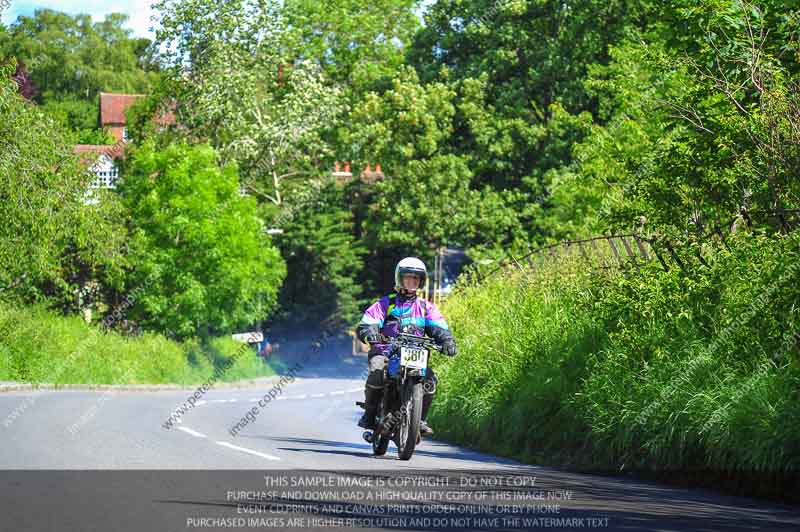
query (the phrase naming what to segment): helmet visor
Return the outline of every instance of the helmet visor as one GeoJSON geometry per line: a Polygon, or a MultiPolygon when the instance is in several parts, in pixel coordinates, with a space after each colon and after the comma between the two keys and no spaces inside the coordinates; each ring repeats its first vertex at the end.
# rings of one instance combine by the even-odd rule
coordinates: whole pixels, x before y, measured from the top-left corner
{"type": "Polygon", "coordinates": [[[425,271],[415,268],[400,268],[396,280],[397,286],[409,290],[413,290],[424,289],[427,276],[425,271]]]}

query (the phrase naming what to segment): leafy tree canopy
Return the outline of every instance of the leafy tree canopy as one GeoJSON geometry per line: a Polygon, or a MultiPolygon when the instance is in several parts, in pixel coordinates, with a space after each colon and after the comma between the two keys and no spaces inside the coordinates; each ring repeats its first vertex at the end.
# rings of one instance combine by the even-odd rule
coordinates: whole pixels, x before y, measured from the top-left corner
{"type": "Polygon", "coordinates": [[[14,69],[13,64],[0,67],[0,187],[0,296],[14,293],[26,300],[44,300],[70,308],[75,306],[74,291],[88,276],[119,275],[124,262],[121,256],[120,221],[113,197],[93,205],[87,203],[88,174],[72,152],[73,148],[60,126],[38,107],[26,101],[17,94],[17,87],[10,77],[14,69]]]}
{"type": "Polygon", "coordinates": [[[0,57],[14,57],[24,62],[33,82],[40,92],[35,101],[51,108],[65,126],[77,131],[97,128],[98,95],[99,91],[134,93],[146,93],[157,78],[158,65],[154,60],[149,39],[131,37],[131,31],[123,27],[129,18],[121,13],[110,14],[101,22],[92,22],[90,15],[72,15],[48,9],[37,9],[33,16],[21,16],[0,35],[0,57]]]}
{"type": "Polygon", "coordinates": [[[321,135],[345,108],[338,88],[328,83],[318,64],[292,54],[297,32],[288,25],[283,9],[278,3],[241,0],[220,4],[197,0],[157,3],[162,12],[162,27],[158,33],[158,42],[165,50],[163,56],[170,66],[169,78],[178,99],[181,118],[197,136],[208,139],[220,152],[225,161],[237,161],[247,181],[248,189],[263,199],[281,206],[285,192],[291,189],[291,177],[317,177],[322,158],[327,171],[331,153],[321,135]]]}
{"type": "Polygon", "coordinates": [[[128,277],[129,288],[139,294],[131,316],[149,327],[183,336],[219,334],[265,319],[276,302],[277,294],[286,272],[284,261],[264,231],[264,225],[257,215],[254,199],[240,196],[238,175],[234,164],[219,168],[217,154],[207,145],[190,146],[179,142],[159,151],[147,143],[136,151],[126,175],[122,190],[122,199],[130,214],[132,226],[131,261],[136,270],[128,277]]]}

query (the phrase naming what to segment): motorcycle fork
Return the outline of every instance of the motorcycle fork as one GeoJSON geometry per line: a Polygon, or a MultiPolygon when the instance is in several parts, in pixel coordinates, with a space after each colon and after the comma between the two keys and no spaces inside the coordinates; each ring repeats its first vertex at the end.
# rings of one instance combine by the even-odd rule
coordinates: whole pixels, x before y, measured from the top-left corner
{"type": "Polygon", "coordinates": [[[383,435],[390,436],[397,423],[396,421],[392,422],[390,426],[386,426],[387,421],[396,419],[401,414],[398,406],[400,402],[399,394],[401,389],[402,384],[395,386],[391,386],[392,382],[402,383],[403,381],[390,381],[387,375],[385,375],[384,385],[379,419],[375,432],[375,436],[378,437],[383,435]]]}

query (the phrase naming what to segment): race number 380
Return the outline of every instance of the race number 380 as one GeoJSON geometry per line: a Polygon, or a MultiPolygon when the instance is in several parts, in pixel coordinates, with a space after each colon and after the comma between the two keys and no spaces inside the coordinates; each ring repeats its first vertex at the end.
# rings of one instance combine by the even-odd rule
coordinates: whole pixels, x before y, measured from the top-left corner
{"type": "Polygon", "coordinates": [[[417,368],[426,368],[427,366],[428,350],[419,348],[415,348],[401,347],[401,364],[408,367],[417,368]]]}

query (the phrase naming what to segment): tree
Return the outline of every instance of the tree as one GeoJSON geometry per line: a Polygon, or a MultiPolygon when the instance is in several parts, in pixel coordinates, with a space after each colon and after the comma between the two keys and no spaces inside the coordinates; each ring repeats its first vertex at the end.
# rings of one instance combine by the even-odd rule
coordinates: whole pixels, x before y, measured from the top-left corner
{"type": "Polygon", "coordinates": [[[16,295],[24,300],[41,300],[70,309],[75,309],[75,292],[90,276],[114,275],[123,264],[120,223],[108,205],[85,205],[89,176],[73,154],[64,132],[55,121],[39,108],[17,95],[17,85],[11,78],[15,65],[0,66],[0,163],[0,235],[0,296],[16,295]]]}
{"type": "Polygon", "coordinates": [[[650,2],[635,0],[582,0],[571,2],[552,0],[480,0],[465,2],[458,0],[437,0],[425,14],[426,25],[416,38],[409,58],[425,83],[438,80],[444,67],[452,80],[474,80],[470,91],[476,90],[475,83],[480,82],[480,104],[457,116],[451,144],[456,152],[472,158],[476,179],[499,190],[511,188],[527,193],[533,199],[546,194],[548,183],[547,173],[572,162],[571,145],[581,140],[584,130],[565,127],[570,121],[550,124],[560,108],[570,114],[596,113],[597,103],[582,86],[590,65],[608,62],[608,45],[619,41],[631,28],[642,24],[650,2]]]}
{"type": "Polygon", "coordinates": [[[385,249],[403,249],[432,259],[435,248],[445,245],[473,248],[515,249],[526,245],[527,239],[517,215],[511,207],[517,198],[513,192],[499,193],[488,188],[475,190],[470,187],[471,173],[464,159],[452,155],[435,155],[427,159],[410,161],[395,174],[377,185],[377,198],[368,223],[374,241],[385,249]]]}
{"type": "Polygon", "coordinates": [[[100,91],[146,93],[158,77],[156,64],[149,59],[151,55],[149,40],[130,37],[131,31],[123,27],[128,17],[122,14],[108,14],[102,22],[93,23],[89,15],[71,15],[47,9],[37,9],[32,17],[20,16],[4,33],[0,33],[0,57],[15,57],[19,61],[24,61],[32,81],[41,91],[34,101],[46,105],[60,105],[70,101],[71,111],[60,115],[65,127],[78,131],[97,128],[97,96],[100,91]]]}
{"type": "Polygon", "coordinates": [[[577,164],[564,173],[554,201],[561,214],[578,211],[592,226],[625,230],[634,229],[700,236],[737,215],[741,209],[779,210],[800,205],[800,191],[796,177],[800,167],[800,90],[790,75],[797,67],[792,30],[785,29],[784,20],[796,18],[800,12],[776,12],[770,3],[757,5],[743,0],[731,3],[701,2],[692,10],[680,5],[664,9],[661,15],[674,29],[638,36],[612,49],[612,61],[606,67],[595,66],[586,87],[599,99],[605,124],[595,126],[587,139],[574,146],[577,164]],[[685,27],[703,31],[704,38],[688,38],[685,27]]]}
{"type": "Polygon", "coordinates": [[[173,331],[177,336],[210,335],[229,332],[264,319],[275,305],[278,291],[286,272],[284,261],[265,233],[263,224],[256,213],[255,200],[239,195],[239,180],[235,165],[218,166],[217,155],[208,145],[190,146],[181,142],[159,150],[146,143],[134,153],[121,190],[122,198],[132,219],[131,263],[136,268],[129,275],[126,288],[139,294],[131,311],[131,317],[149,327],[164,331],[173,331]]]}
{"type": "Polygon", "coordinates": [[[344,141],[354,146],[359,160],[379,162],[388,169],[395,169],[410,160],[426,158],[447,149],[452,133],[456,94],[451,86],[443,82],[436,82],[422,85],[414,69],[403,67],[385,91],[367,93],[350,116],[349,133],[344,141]]]}
{"type": "Polygon", "coordinates": [[[289,273],[281,291],[280,299],[283,308],[296,317],[305,313],[307,318],[324,325],[339,325],[352,323],[359,315],[363,287],[356,281],[363,267],[362,257],[365,253],[363,242],[356,241],[353,232],[353,213],[345,207],[345,190],[333,183],[327,182],[314,187],[308,195],[299,193],[296,197],[301,201],[288,207],[297,215],[284,218],[283,234],[276,239],[286,260],[289,273]]]}
{"type": "Polygon", "coordinates": [[[164,59],[171,67],[169,71],[180,105],[181,121],[191,127],[196,135],[207,139],[218,149],[224,160],[238,162],[248,188],[262,198],[280,206],[292,178],[319,176],[321,161],[332,154],[320,136],[344,109],[338,89],[327,83],[321,70],[310,61],[292,55],[296,34],[287,24],[279,3],[271,1],[238,0],[222,4],[205,0],[181,0],[156,4],[162,15],[162,27],[158,33],[158,44],[165,48],[164,59]]]}
{"type": "Polygon", "coordinates": [[[405,53],[420,25],[420,21],[415,11],[419,8],[420,0],[377,0],[369,3],[356,0],[290,0],[284,3],[288,24],[298,31],[297,56],[312,60],[324,70],[327,78],[341,84],[356,97],[383,79],[391,79],[405,62],[405,53]]]}
{"type": "Polygon", "coordinates": [[[475,254],[491,254],[504,248],[513,250],[524,249],[529,239],[516,207],[524,203],[524,196],[514,191],[499,192],[474,181],[469,157],[456,154],[450,144],[459,100],[458,85],[440,81],[422,85],[414,69],[404,68],[392,82],[388,91],[369,93],[354,110],[351,117],[359,127],[353,127],[349,142],[360,147],[361,157],[367,161],[380,161],[387,177],[372,188],[366,186],[367,201],[352,204],[360,206],[359,218],[363,218],[363,236],[372,252],[366,263],[381,265],[374,282],[379,286],[386,270],[393,268],[398,255],[415,254],[431,261],[436,248],[443,245],[456,245],[468,248],[475,254]]]}

